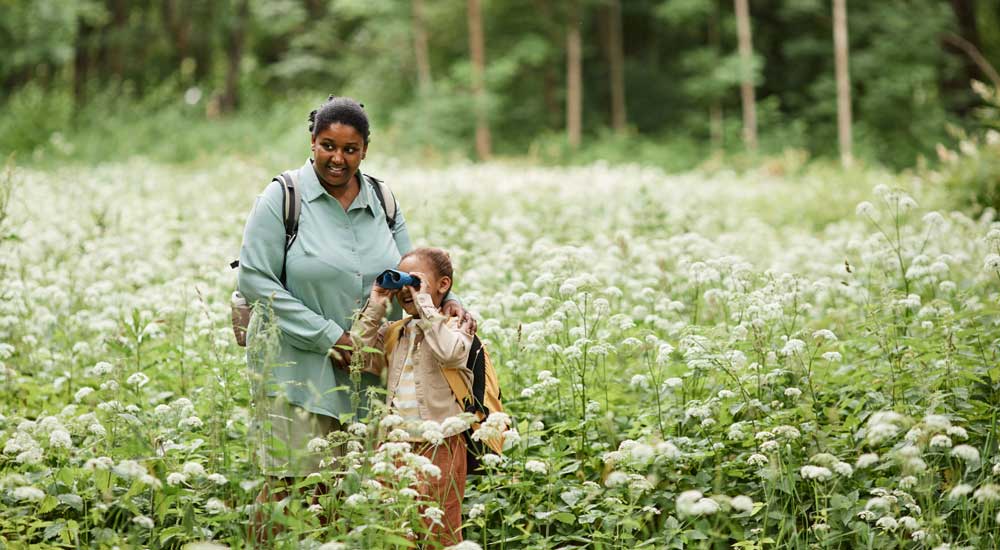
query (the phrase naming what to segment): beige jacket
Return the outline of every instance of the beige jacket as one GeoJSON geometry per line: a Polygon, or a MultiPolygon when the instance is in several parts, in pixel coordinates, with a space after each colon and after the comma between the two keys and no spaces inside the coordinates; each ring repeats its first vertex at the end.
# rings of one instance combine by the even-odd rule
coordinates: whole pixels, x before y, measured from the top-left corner
{"type": "MultiPolygon", "coordinates": [[[[429,294],[418,293],[414,302],[421,313],[421,319],[410,318],[409,323],[415,323],[416,329],[412,331],[403,330],[397,343],[388,357],[380,353],[364,353],[366,370],[378,374],[387,371],[387,406],[392,404],[408,351],[413,348],[416,355],[413,360],[416,395],[421,419],[440,422],[449,417],[459,415],[462,411],[441,369],[458,369],[471,392],[472,373],[467,367],[467,361],[473,339],[472,335],[458,328],[454,320],[443,315],[435,308],[429,294]],[[415,335],[412,343],[408,333],[415,335]]],[[[363,345],[384,352],[384,339],[390,323],[384,321],[386,305],[369,302],[363,309],[354,325],[352,332],[360,337],[363,345]]]]}

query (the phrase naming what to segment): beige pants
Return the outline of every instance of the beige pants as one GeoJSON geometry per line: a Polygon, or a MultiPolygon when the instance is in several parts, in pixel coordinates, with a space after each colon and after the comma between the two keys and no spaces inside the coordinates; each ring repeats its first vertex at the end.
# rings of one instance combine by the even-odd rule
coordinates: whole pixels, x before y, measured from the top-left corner
{"type": "Polygon", "coordinates": [[[258,456],[263,473],[268,476],[286,478],[302,478],[319,471],[321,460],[337,456],[343,456],[343,446],[330,446],[320,452],[309,452],[308,443],[315,438],[325,438],[327,434],[342,429],[341,424],[337,419],[323,415],[312,413],[290,403],[282,396],[268,398],[264,406],[268,408],[262,422],[258,422],[255,435],[259,444],[258,456]]]}

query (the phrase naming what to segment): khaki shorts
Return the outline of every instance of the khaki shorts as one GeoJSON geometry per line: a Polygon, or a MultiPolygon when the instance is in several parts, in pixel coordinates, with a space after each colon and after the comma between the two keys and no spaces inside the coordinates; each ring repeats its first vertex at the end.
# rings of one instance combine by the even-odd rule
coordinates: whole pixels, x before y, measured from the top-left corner
{"type": "Polygon", "coordinates": [[[315,438],[325,438],[328,433],[342,430],[341,423],[335,418],[309,412],[302,408],[289,403],[283,396],[267,398],[266,406],[268,408],[262,422],[258,422],[254,435],[258,443],[258,452],[259,464],[265,475],[273,477],[286,477],[301,478],[320,471],[321,460],[344,455],[343,446],[330,446],[321,452],[309,452],[308,443],[315,438]]]}

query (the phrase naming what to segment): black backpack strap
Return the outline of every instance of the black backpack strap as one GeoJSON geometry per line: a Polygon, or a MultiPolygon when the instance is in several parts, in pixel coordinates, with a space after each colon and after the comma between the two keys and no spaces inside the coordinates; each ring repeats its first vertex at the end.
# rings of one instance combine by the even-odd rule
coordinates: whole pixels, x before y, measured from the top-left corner
{"type": "Polygon", "coordinates": [[[368,179],[382,207],[386,217],[386,222],[391,232],[395,229],[396,222],[397,206],[396,200],[388,186],[383,181],[365,174],[361,176],[368,179]]]}
{"type": "Polygon", "coordinates": [[[299,218],[301,211],[301,194],[296,188],[294,172],[286,171],[274,179],[282,186],[282,206],[285,235],[285,244],[283,254],[282,267],[279,279],[282,285],[286,287],[286,271],[287,253],[297,237],[299,218]]]}
{"type": "Polygon", "coordinates": [[[474,413],[481,412],[487,416],[490,412],[485,406],[484,400],[486,379],[485,370],[485,355],[482,343],[478,336],[474,336],[470,349],[467,361],[467,367],[472,373],[472,386],[471,390],[472,403],[465,403],[465,411],[474,413]]]}

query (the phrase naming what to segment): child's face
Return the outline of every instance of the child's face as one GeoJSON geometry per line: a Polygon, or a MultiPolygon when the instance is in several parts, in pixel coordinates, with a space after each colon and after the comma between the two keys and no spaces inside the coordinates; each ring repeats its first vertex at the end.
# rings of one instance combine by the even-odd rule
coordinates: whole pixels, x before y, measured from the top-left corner
{"type": "MultiPolygon", "coordinates": [[[[419,255],[413,255],[402,260],[397,269],[408,273],[419,272],[422,281],[426,280],[426,284],[435,307],[440,308],[443,297],[451,285],[451,280],[448,276],[441,277],[436,274],[433,264],[419,255]]],[[[397,300],[406,313],[413,316],[420,316],[414,302],[417,289],[407,286],[399,290],[396,296],[397,300]]]]}

